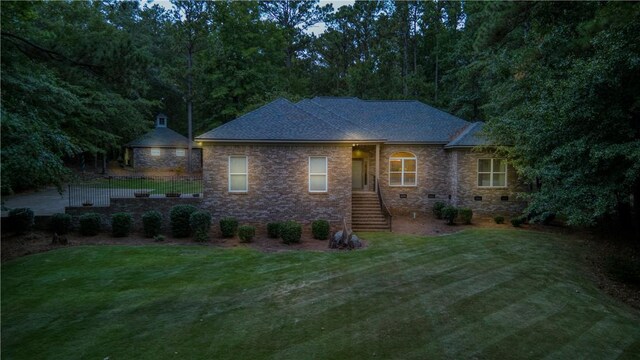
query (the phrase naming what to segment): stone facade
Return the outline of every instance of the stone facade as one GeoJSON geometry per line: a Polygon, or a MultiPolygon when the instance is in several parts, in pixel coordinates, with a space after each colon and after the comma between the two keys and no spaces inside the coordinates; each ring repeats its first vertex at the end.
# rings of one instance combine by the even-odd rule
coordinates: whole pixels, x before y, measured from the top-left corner
{"type": "MultiPolygon", "coordinates": [[[[132,214],[133,220],[133,231],[143,231],[142,216],[146,211],[153,210],[158,210],[163,216],[162,234],[170,234],[170,211],[173,206],[178,205],[192,205],[200,208],[202,204],[202,198],[163,198],[111,198],[109,207],[66,207],[64,212],[73,216],[73,226],[77,227],[79,223],[78,217],[86,213],[97,213],[101,216],[102,224],[102,231],[111,231],[111,215],[120,212],[127,212],[132,214]]],[[[215,224],[211,227],[215,229],[215,224]]]]}
{"type": "MultiPolygon", "coordinates": [[[[133,154],[132,165],[136,170],[168,170],[175,171],[179,169],[182,171],[187,171],[188,166],[186,152],[187,154],[187,149],[181,149],[185,151],[185,156],[176,156],[176,148],[168,147],[159,147],[160,155],[158,156],[151,155],[151,148],[147,147],[137,147],[132,149],[133,154]]],[[[202,169],[202,149],[198,148],[192,148],[192,172],[200,172],[202,169]]]]}
{"type": "Polygon", "coordinates": [[[448,201],[450,192],[449,181],[449,166],[446,153],[441,145],[382,145],[380,159],[380,186],[385,203],[393,214],[428,213],[436,201],[448,201]],[[389,186],[389,159],[395,152],[410,152],[416,156],[416,169],[417,173],[416,186],[389,186]]]}
{"type": "Polygon", "coordinates": [[[527,186],[519,181],[515,169],[507,164],[507,174],[506,187],[487,188],[478,186],[478,159],[496,158],[490,154],[477,152],[465,149],[456,149],[448,151],[450,168],[452,169],[450,174],[451,192],[451,202],[454,206],[471,208],[476,213],[488,215],[507,215],[521,212],[526,206],[526,202],[517,199],[517,193],[527,191],[527,186]]]}
{"type": "Polygon", "coordinates": [[[343,219],[351,226],[351,171],[352,151],[350,145],[334,145],[330,144],[316,145],[264,145],[260,144],[244,145],[215,145],[203,146],[204,156],[203,172],[204,190],[204,208],[212,213],[214,222],[223,217],[230,216],[237,218],[241,223],[249,223],[263,225],[269,222],[293,220],[306,224],[318,219],[328,220],[334,229],[341,226],[343,219]],[[328,171],[328,191],[321,193],[309,192],[308,172],[310,156],[326,156],[328,171]],[[248,167],[248,191],[243,193],[229,192],[229,159],[231,155],[247,157],[248,167]]]}

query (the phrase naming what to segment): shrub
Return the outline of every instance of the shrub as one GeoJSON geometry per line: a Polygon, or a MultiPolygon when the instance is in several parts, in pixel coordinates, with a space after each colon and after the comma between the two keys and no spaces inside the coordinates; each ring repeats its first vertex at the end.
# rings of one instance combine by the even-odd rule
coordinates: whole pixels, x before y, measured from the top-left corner
{"type": "Polygon", "coordinates": [[[458,216],[458,209],[455,207],[451,206],[447,206],[442,209],[442,218],[446,220],[448,225],[453,225],[457,216],[458,216]]]}
{"type": "Polygon", "coordinates": [[[62,213],[57,213],[52,215],[50,223],[50,227],[51,231],[59,235],[65,235],[70,231],[71,227],[72,216],[68,214],[62,213]]]}
{"type": "Polygon", "coordinates": [[[145,212],[142,216],[143,228],[144,236],[148,238],[154,237],[160,234],[162,223],[162,214],[158,211],[153,210],[145,212]]]}
{"type": "Polygon", "coordinates": [[[540,219],[543,225],[549,225],[554,221],[556,217],[555,213],[546,211],[548,212],[544,212],[540,215],[540,219]]]}
{"type": "Polygon", "coordinates": [[[463,222],[465,224],[471,224],[471,220],[473,216],[473,214],[472,209],[466,208],[460,208],[458,214],[460,218],[463,222]]]}
{"type": "Polygon", "coordinates": [[[16,233],[21,234],[25,233],[33,228],[34,222],[34,214],[32,210],[28,208],[16,208],[9,211],[8,216],[8,220],[11,225],[13,229],[16,233]]]}
{"type": "Polygon", "coordinates": [[[191,213],[189,220],[191,230],[194,235],[194,240],[199,242],[203,242],[209,240],[209,232],[211,224],[211,216],[209,212],[203,211],[198,211],[191,213]]]}
{"type": "Polygon", "coordinates": [[[154,241],[159,242],[160,242],[165,240],[165,236],[163,235],[158,234],[153,237],[154,241]]]}
{"type": "Polygon", "coordinates": [[[220,226],[221,232],[223,237],[228,238],[235,236],[236,233],[238,228],[238,222],[235,218],[231,217],[225,217],[227,218],[222,218],[220,221],[220,226]]]}
{"type": "Polygon", "coordinates": [[[238,229],[238,235],[241,241],[247,243],[252,241],[255,236],[255,227],[253,226],[243,225],[245,226],[240,226],[238,229]]]}
{"type": "Polygon", "coordinates": [[[189,205],[177,205],[172,207],[170,211],[170,221],[172,236],[176,238],[182,238],[190,236],[190,215],[198,210],[196,207],[189,205]]]}
{"type": "Polygon", "coordinates": [[[511,218],[511,222],[512,226],[516,227],[520,227],[521,225],[525,223],[525,219],[527,219],[523,216],[518,216],[520,217],[516,217],[512,219],[511,218]]]}
{"type": "Polygon", "coordinates": [[[132,218],[131,214],[122,212],[120,213],[116,213],[111,216],[112,232],[113,237],[124,237],[128,236],[131,230],[132,224],[132,218]]]}
{"type": "Polygon", "coordinates": [[[100,230],[101,224],[101,219],[99,214],[95,213],[85,213],[79,217],[80,231],[81,235],[86,236],[93,236],[98,234],[100,230]]]}
{"type": "Polygon", "coordinates": [[[447,206],[444,202],[438,201],[436,203],[435,201],[433,208],[433,212],[436,218],[439,219],[443,219],[443,212],[442,214],[443,209],[447,206]]]}
{"type": "Polygon", "coordinates": [[[299,243],[301,239],[302,231],[302,226],[298,223],[294,221],[287,221],[281,224],[280,231],[280,235],[282,239],[285,244],[299,243]]]}
{"type": "Polygon", "coordinates": [[[504,218],[503,216],[495,216],[494,219],[495,223],[498,224],[503,224],[505,219],[504,218]]]}
{"type": "Polygon", "coordinates": [[[274,222],[276,223],[268,223],[267,226],[268,237],[271,238],[279,238],[280,236],[280,230],[282,223],[278,222],[274,222]]]}
{"type": "Polygon", "coordinates": [[[312,222],[312,231],[314,239],[322,240],[326,240],[328,238],[330,231],[330,225],[328,221],[324,220],[317,220],[312,222]]]}

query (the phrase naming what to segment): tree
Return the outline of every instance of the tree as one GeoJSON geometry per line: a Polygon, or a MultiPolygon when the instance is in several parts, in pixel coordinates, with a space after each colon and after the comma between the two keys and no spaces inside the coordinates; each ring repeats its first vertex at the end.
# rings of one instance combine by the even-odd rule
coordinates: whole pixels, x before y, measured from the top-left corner
{"type": "Polygon", "coordinates": [[[191,173],[192,167],[193,117],[193,80],[194,56],[199,47],[201,40],[206,37],[210,24],[210,18],[207,9],[208,3],[204,1],[188,0],[190,1],[176,0],[172,0],[173,9],[172,14],[176,44],[181,47],[186,57],[186,69],[185,80],[186,84],[185,99],[187,107],[187,125],[188,149],[187,153],[188,161],[188,167],[187,171],[191,173]]]}

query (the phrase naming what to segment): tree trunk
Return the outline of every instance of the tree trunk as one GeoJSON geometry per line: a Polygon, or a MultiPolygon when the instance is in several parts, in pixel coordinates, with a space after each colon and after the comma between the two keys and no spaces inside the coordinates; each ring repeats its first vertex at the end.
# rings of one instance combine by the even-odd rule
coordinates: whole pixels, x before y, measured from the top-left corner
{"type": "Polygon", "coordinates": [[[192,75],[193,55],[193,51],[192,46],[189,46],[188,51],[188,63],[187,86],[187,105],[188,127],[188,140],[187,163],[187,171],[190,175],[192,171],[192,75]]]}

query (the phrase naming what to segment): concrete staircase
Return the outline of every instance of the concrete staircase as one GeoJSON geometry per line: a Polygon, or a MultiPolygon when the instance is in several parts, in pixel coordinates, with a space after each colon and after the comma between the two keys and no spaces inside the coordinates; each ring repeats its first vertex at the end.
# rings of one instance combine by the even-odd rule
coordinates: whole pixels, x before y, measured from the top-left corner
{"type": "Polygon", "coordinates": [[[357,192],[352,192],[352,227],[353,231],[390,231],[390,226],[382,211],[378,196],[375,192],[365,192],[367,191],[357,192]]]}

